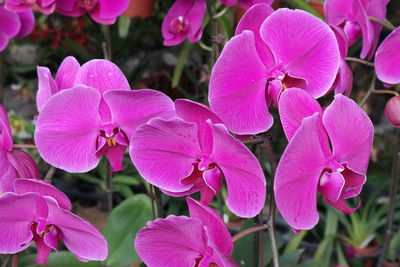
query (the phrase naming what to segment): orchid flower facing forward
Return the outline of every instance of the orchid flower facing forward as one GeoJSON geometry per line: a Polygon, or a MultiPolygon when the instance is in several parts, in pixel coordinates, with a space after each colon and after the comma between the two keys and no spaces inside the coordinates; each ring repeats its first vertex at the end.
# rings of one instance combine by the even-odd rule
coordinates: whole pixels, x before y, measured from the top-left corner
{"type": "Polygon", "coordinates": [[[378,48],[375,57],[375,69],[377,77],[383,82],[387,85],[395,84],[400,83],[400,55],[399,51],[400,43],[400,27],[398,27],[384,40],[378,48]]]}
{"type": "Polygon", "coordinates": [[[317,101],[304,90],[292,89],[282,94],[279,104],[279,109],[282,123],[286,135],[290,141],[277,167],[274,189],[277,206],[281,214],[288,224],[297,230],[304,230],[313,228],[317,223],[319,218],[316,204],[317,192],[321,193],[325,201],[342,212],[351,213],[359,207],[351,208],[346,204],[345,199],[358,196],[366,180],[366,173],[370,156],[373,137],[373,125],[366,113],[353,101],[347,97],[340,94],[336,95],[332,103],[323,112],[317,101]]]}
{"type": "Polygon", "coordinates": [[[240,22],[236,30],[236,35],[225,46],[220,57],[217,61],[211,75],[209,97],[211,108],[222,120],[229,130],[237,134],[256,134],[267,130],[273,125],[273,116],[268,112],[268,107],[271,101],[277,103],[280,94],[284,89],[292,87],[299,87],[309,91],[315,98],[320,97],[327,93],[334,81],[339,67],[340,57],[337,43],[334,35],[329,26],[317,18],[306,12],[299,10],[279,9],[274,12],[270,6],[263,4],[253,6],[248,10],[240,22]]]}
{"type": "Polygon", "coordinates": [[[31,10],[16,12],[7,9],[3,6],[0,6],[0,51],[3,51],[7,46],[11,38],[21,38],[29,34],[33,30],[34,24],[34,16],[31,10]]]}
{"type": "Polygon", "coordinates": [[[227,6],[235,6],[238,4],[245,10],[247,10],[254,5],[262,3],[270,5],[272,4],[273,0],[220,0],[221,3],[227,6]]]}
{"type": "Polygon", "coordinates": [[[14,187],[15,193],[6,193],[0,199],[0,254],[14,254],[24,250],[29,247],[31,242],[35,242],[38,252],[38,259],[34,262],[45,264],[48,256],[53,249],[57,251],[59,239],[71,252],[71,253],[81,261],[98,260],[103,260],[107,257],[108,251],[107,244],[105,240],[98,230],[88,222],[71,213],[71,204],[68,198],[61,192],[49,184],[41,180],[19,179],[15,181],[14,187]]]}
{"type": "Polygon", "coordinates": [[[47,15],[53,13],[55,9],[55,1],[57,0],[5,0],[5,5],[7,9],[15,11],[23,11],[30,10],[34,7],[36,7],[42,13],[47,15]]]}
{"type": "Polygon", "coordinates": [[[81,16],[87,13],[97,22],[103,24],[111,24],[115,23],[117,17],[125,12],[129,5],[130,0],[56,0],[56,11],[61,14],[66,16],[77,17],[81,16]]]}
{"type": "Polygon", "coordinates": [[[227,267],[238,266],[229,255],[233,249],[233,244],[232,239],[220,215],[212,209],[201,204],[190,198],[186,199],[189,209],[190,217],[169,215],[166,219],[158,219],[148,223],[147,227],[143,228],[137,233],[135,241],[135,248],[141,258],[148,267],[161,267],[165,266],[174,267],[210,266],[227,267]]]}
{"type": "Polygon", "coordinates": [[[9,122],[6,111],[2,105],[0,105],[0,195],[5,192],[13,191],[13,184],[16,178],[19,177],[40,178],[40,174],[37,165],[30,155],[22,150],[13,148],[13,139],[11,130],[9,122]]]}
{"type": "Polygon", "coordinates": [[[162,33],[164,40],[164,45],[168,46],[172,46],[177,45],[184,41],[187,38],[191,42],[195,42],[199,41],[202,35],[202,24],[206,9],[206,0],[177,0],[172,6],[165,17],[162,26],[162,33]]]}
{"type": "Polygon", "coordinates": [[[45,104],[51,96],[63,90],[68,89],[74,87],[77,74],[80,68],[79,62],[73,57],[69,56],[70,57],[65,58],[61,64],[54,79],[50,71],[47,67],[37,67],[38,81],[38,91],[36,99],[36,102],[39,113],[45,104]]]}
{"type": "Polygon", "coordinates": [[[331,25],[336,26],[344,32],[349,46],[350,46],[362,36],[362,44],[361,57],[363,58],[367,57],[372,58],[378,43],[382,25],[369,19],[369,15],[380,20],[385,20],[386,12],[386,6],[390,0],[326,0],[324,4],[324,11],[327,22],[331,25]]]}
{"type": "Polygon", "coordinates": [[[188,100],[175,100],[176,111],[179,117],[171,120],[154,119],[140,127],[132,138],[130,146],[130,155],[134,164],[143,178],[150,183],[160,188],[167,194],[175,196],[184,196],[200,191],[202,203],[208,204],[221,188],[222,179],[224,176],[227,184],[227,206],[235,214],[242,217],[252,217],[259,213],[264,205],[266,194],[265,178],[260,165],[249,149],[239,141],[230,135],[220,119],[205,106],[188,100]]]}
{"type": "MultiPolygon", "coordinates": [[[[152,90],[131,90],[127,80],[117,66],[107,60],[92,60],[82,66],[77,72],[73,88],[63,90],[51,96],[43,106],[36,122],[35,141],[39,152],[43,159],[52,165],[70,172],[86,172],[97,166],[100,156],[104,155],[110,162],[114,171],[121,170],[123,157],[131,137],[138,126],[145,123],[152,118],[157,117],[168,119],[175,116],[173,102],[165,94],[152,90]]],[[[63,73],[62,77],[68,77],[67,73],[63,73]]]]}

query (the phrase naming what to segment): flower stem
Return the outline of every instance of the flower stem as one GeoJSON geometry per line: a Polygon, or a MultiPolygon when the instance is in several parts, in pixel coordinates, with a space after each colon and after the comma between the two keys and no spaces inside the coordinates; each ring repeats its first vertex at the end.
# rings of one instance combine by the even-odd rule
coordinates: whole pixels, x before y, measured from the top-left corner
{"type": "Polygon", "coordinates": [[[1,267],[6,267],[12,256],[13,255],[11,255],[7,256],[7,257],[2,263],[1,267]]]}
{"type": "Polygon", "coordinates": [[[358,58],[352,57],[346,57],[345,59],[346,61],[350,61],[359,63],[363,64],[367,66],[374,67],[374,63],[358,58]]]}
{"type": "Polygon", "coordinates": [[[234,242],[235,242],[244,237],[250,234],[254,233],[268,229],[268,225],[264,224],[262,225],[260,225],[254,226],[250,228],[244,230],[240,232],[232,237],[233,241],[234,242]]]}
{"type": "Polygon", "coordinates": [[[396,138],[395,151],[393,159],[392,168],[390,188],[389,195],[389,207],[387,215],[387,219],[385,229],[384,244],[383,242],[382,250],[377,267],[381,267],[386,259],[389,246],[392,237],[394,233],[393,230],[393,224],[396,205],[396,200],[399,183],[400,173],[400,130],[396,128],[396,138]]]}
{"type": "Polygon", "coordinates": [[[397,96],[399,96],[399,93],[395,91],[391,90],[373,90],[372,93],[377,94],[391,94],[397,96]]]}
{"type": "Polygon", "coordinates": [[[106,170],[106,178],[105,176],[107,189],[106,194],[107,192],[107,195],[108,211],[110,214],[113,208],[113,197],[112,178],[112,167],[111,165],[107,160],[105,168],[106,170]]]}
{"type": "Polygon", "coordinates": [[[380,24],[386,28],[392,31],[395,29],[395,26],[392,24],[387,20],[386,19],[383,21],[371,16],[368,16],[369,19],[376,22],[380,24]]]}
{"type": "Polygon", "coordinates": [[[18,267],[18,254],[14,254],[12,258],[12,267],[18,267]]]}
{"type": "MultiPolygon", "coordinates": [[[[260,267],[264,267],[264,234],[261,230],[259,233],[258,231],[258,237],[254,240],[258,241],[258,266],[260,267]]],[[[262,163],[262,142],[259,146],[258,144],[256,148],[257,157],[261,165],[262,163]]],[[[260,226],[264,225],[264,207],[263,207],[258,215],[258,222],[260,226]]]]}
{"type": "Polygon", "coordinates": [[[374,74],[372,79],[371,82],[370,86],[366,94],[359,104],[360,107],[362,107],[366,102],[374,90],[375,89],[376,75],[374,74]]]}
{"type": "Polygon", "coordinates": [[[54,166],[50,166],[50,167],[44,178],[45,181],[49,183],[52,183],[52,179],[55,173],[56,169],[54,166]]]}

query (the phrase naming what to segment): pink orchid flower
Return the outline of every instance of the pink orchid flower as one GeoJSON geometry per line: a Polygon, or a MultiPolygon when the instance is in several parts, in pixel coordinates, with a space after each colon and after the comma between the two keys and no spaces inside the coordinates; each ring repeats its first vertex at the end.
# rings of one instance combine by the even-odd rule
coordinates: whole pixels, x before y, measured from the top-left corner
{"type": "Polygon", "coordinates": [[[220,0],[221,3],[227,6],[236,6],[238,3],[245,11],[254,5],[262,3],[270,5],[272,4],[273,0],[220,0]]]}
{"type": "Polygon", "coordinates": [[[5,5],[7,9],[15,11],[23,11],[30,10],[34,7],[35,7],[41,12],[47,15],[53,13],[55,9],[55,1],[57,0],[5,0],[5,5]]]}
{"type": "Polygon", "coordinates": [[[210,266],[229,267],[238,266],[229,255],[233,250],[233,244],[232,239],[220,215],[212,209],[190,198],[186,199],[189,209],[190,217],[169,215],[166,219],[158,219],[148,223],[146,227],[142,229],[137,233],[134,244],[137,252],[146,265],[150,267],[157,267],[170,266],[168,267],[210,266]]]}
{"type": "Polygon", "coordinates": [[[315,98],[320,97],[327,93],[334,81],[339,68],[340,58],[337,42],[333,33],[329,26],[317,18],[306,12],[300,10],[278,9],[275,13],[269,5],[259,4],[249,9],[243,17],[236,30],[236,35],[225,46],[211,74],[209,97],[211,108],[222,120],[229,130],[237,134],[254,134],[266,131],[273,125],[273,118],[267,109],[272,100],[276,104],[282,91],[291,87],[299,87],[309,91],[315,98]]]}
{"type": "Polygon", "coordinates": [[[366,180],[366,173],[370,156],[374,131],[372,123],[368,116],[354,101],[343,95],[338,94],[330,105],[323,111],[317,101],[304,90],[293,89],[284,92],[280,98],[279,109],[281,120],[287,137],[290,141],[277,167],[274,190],[277,206],[281,214],[288,224],[297,230],[304,230],[313,228],[317,223],[319,219],[316,202],[317,198],[317,192],[320,192],[327,203],[339,210],[346,213],[351,213],[359,207],[350,208],[344,200],[359,195],[366,180]]]}
{"type": "Polygon", "coordinates": [[[176,116],[172,100],[162,93],[154,90],[131,90],[128,82],[123,74],[116,65],[106,60],[91,60],[82,66],[76,73],[74,69],[70,75],[61,70],[61,77],[71,77],[76,76],[73,88],[63,90],[53,95],[44,102],[36,122],[35,140],[39,153],[45,161],[54,166],[70,172],[86,172],[97,166],[101,155],[105,156],[112,166],[114,172],[122,169],[122,160],[130,139],[138,126],[155,117],[170,118],[176,116]]]}
{"type": "Polygon", "coordinates": [[[73,255],[81,261],[98,260],[104,260],[107,256],[108,252],[107,243],[98,230],[88,222],[71,213],[71,204],[68,197],[51,185],[44,181],[37,179],[19,179],[15,181],[14,187],[15,193],[10,192],[3,195],[0,199],[0,254],[14,254],[24,250],[29,247],[31,242],[35,242],[38,252],[37,263],[46,264],[46,260],[51,251],[58,249],[58,241],[63,242],[73,255]]]}
{"type": "Polygon", "coordinates": [[[383,41],[377,50],[375,57],[375,69],[377,77],[383,82],[387,85],[395,84],[400,83],[400,55],[398,51],[400,46],[400,27],[398,27],[383,41]]]}
{"type": "Polygon", "coordinates": [[[51,96],[63,90],[68,89],[74,87],[77,74],[81,66],[77,60],[73,57],[69,56],[63,60],[57,72],[55,79],[52,76],[51,71],[46,67],[37,66],[38,84],[38,90],[36,98],[36,102],[39,113],[45,104],[51,96]]]}
{"type": "Polygon", "coordinates": [[[11,130],[9,122],[6,111],[2,105],[0,105],[0,195],[5,192],[13,191],[13,183],[17,177],[38,178],[40,177],[39,169],[38,169],[37,165],[30,155],[22,150],[13,148],[13,139],[11,130]]]}
{"type": "Polygon", "coordinates": [[[205,14],[206,8],[206,4],[205,0],[177,0],[172,6],[165,17],[162,26],[162,33],[164,40],[164,45],[169,46],[174,46],[179,44],[187,38],[191,42],[195,42],[199,41],[202,35],[202,22],[205,14]]]}
{"type": "Polygon", "coordinates": [[[56,11],[61,14],[66,16],[77,17],[81,16],[87,13],[97,22],[103,24],[111,24],[115,23],[117,17],[125,12],[129,5],[130,0],[56,0],[56,11]]]}
{"type": "Polygon", "coordinates": [[[0,6],[0,51],[3,51],[7,46],[11,38],[21,38],[29,34],[33,30],[34,24],[34,16],[32,11],[28,10],[17,12],[6,9],[4,6],[0,6]]]}
{"type": "Polygon", "coordinates": [[[391,125],[396,128],[400,128],[400,96],[394,96],[386,104],[384,112],[385,112],[385,116],[390,125],[391,125]]]}
{"type": "Polygon", "coordinates": [[[186,100],[175,100],[175,107],[179,118],[168,120],[157,118],[152,120],[138,128],[137,132],[132,138],[130,148],[130,155],[134,164],[143,178],[150,183],[160,188],[167,194],[175,196],[184,196],[200,191],[202,204],[208,204],[220,190],[222,177],[225,177],[227,185],[227,206],[235,214],[242,217],[252,217],[259,213],[264,205],[266,194],[266,184],[264,175],[260,165],[255,157],[248,148],[230,134],[217,116],[204,105],[186,100]]]}
{"type": "Polygon", "coordinates": [[[345,34],[349,47],[362,36],[362,44],[361,57],[363,58],[367,57],[372,58],[378,43],[382,25],[369,19],[369,15],[380,20],[384,20],[386,15],[386,6],[390,0],[326,0],[324,4],[324,12],[328,24],[339,27],[345,34]]]}

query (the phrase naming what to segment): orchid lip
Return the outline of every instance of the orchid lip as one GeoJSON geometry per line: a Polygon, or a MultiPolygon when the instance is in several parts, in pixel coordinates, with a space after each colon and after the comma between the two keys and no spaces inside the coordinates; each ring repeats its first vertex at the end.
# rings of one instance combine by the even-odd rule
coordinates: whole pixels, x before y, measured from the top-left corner
{"type": "Polygon", "coordinates": [[[96,5],[98,0],[79,0],[78,2],[78,6],[86,10],[87,11],[91,11],[96,5]]]}

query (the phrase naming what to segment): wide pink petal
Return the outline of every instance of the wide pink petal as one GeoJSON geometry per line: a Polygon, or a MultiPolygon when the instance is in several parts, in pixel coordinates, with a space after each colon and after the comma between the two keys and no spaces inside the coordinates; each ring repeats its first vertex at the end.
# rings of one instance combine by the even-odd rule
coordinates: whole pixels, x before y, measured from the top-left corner
{"type": "Polygon", "coordinates": [[[95,89],[83,86],[78,86],[73,88],[62,91],[53,96],[47,103],[39,115],[36,122],[35,141],[39,152],[43,159],[52,165],[70,172],[86,172],[94,168],[98,164],[99,159],[95,154],[97,149],[96,144],[99,128],[101,124],[99,109],[101,97],[100,93],[95,89]]]}
{"type": "Polygon", "coordinates": [[[367,169],[370,156],[374,132],[374,129],[371,121],[366,113],[352,100],[345,96],[339,94],[335,96],[334,100],[325,111],[323,115],[323,124],[330,138],[334,156],[341,164],[347,164],[348,167],[361,174],[365,174],[367,169]]]}
{"type": "Polygon", "coordinates": [[[137,133],[132,137],[129,150],[132,161],[143,178],[150,183],[165,190],[173,192],[182,192],[190,189],[193,185],[182,185],[181,180],[191,174],[194,168],[192,164],[195,163],[197,158],[202,154],[198,142],[197,127],[194,123],[186,122],[178,118],[167,121],[156,118],[138,128],[137,133]]]}
{"type": "Polygon", "coordinates": [[[286,136],[289,141],[292,138],[302,123],[303,119],[312,115],[317,112],[322,112],[321,108],[318,102],[306,91],[301,89],[295,88],[290,88],[289,90],[285,90],[282,94],[279,101],[279,113],[283,128],[286,136]]]}
{"type": "Polygon", "coordinates": [[[254,34],[250,31],[245,31],[240,34],[233,37],[225,46],[212,71],[210,83],[209,99],[211,110],[217,114],[222,120],[230,131],[239,134],[253,134],[266,131],[273,125],[273,116],[268,112],[266,98],[267,73],[264,65],[258,55],[255,44],[254,34]]]}
{"type": "Polygon", "coordinates": [[[9,38],[11,38],[17,35],[20,30],[21,27],[21,23],[19,18],[16,12],[11,11],[5,8],[4,6],[0,6],[0,31],[1,31],[9,38]]]}
{"type": "Polygon", "coordinates": [[[4,106],[0,104],[0,149],[3,150],[7,151],[11,151],[13,147],[13,138],[11,130],[7,112],[4,107],[4,106]]]}
{"type": "Polygon", "coordinates": [[[206,227],[211,239],[221,253],[226,255],[230,254],[233,250],[233,242],[231,236],[226,227],[221,216],[214,210],[209,207],[202,204],[196,201],[189,197],[187,197],[186,200],[189,210],[191,218],[195,218],[201,220],[206,227]]]}
{"type": "Polygon", "coordinates": [[[307,90],[316,98],[323,96],[331,87],[335,79],[339,67],[340,59],[338,44],[335,35],[327,24],[307,12],[300,10],[291,10],[283,8],[276,11],[267,18],[262,25],[260,32],[262,38],[270,49],[280,70],[294,78],[304,79],[307,83],[307,90]]]}
{"type": "Polygon", "coordinates": [[[4,193],[5,192],[13,192],[13,184],[17,176],[17,173],[15,169],[11,164],[8,159],[7,152],[2,150],[0,150],[0,194],[4,193]]]}
{"type": "Polygon", "coordinates": [[[162,93],[151,89],[143,89],[141,90],[131,90],[127,91],[119,90],[113,90],[109,91],[104,94],[104,99],[110,109],[112,120],[119,128],[123,130],[129,140],[140,125],[146,123],[151,119],[157,117],[168,119],[176,117],[176,115],[173,102],[169,97],[162,93]]]}
{"type": "Polygon", "coordinates": [[[38,167],[36,163],[32,157],[26,152],[19,149],[13,149],[11,152],[7,153],[7,158],[10,163],[15,169],[19,177],[26,178],[40,178],[40,172],[38,167]]]}
{"type": "Polygon", "coordinates": [[[56,202],[51,198],[45,197],[49,209],[49,213],[47,219],[47,224],[52,224],[60,231],[59,238],[73,254],[79,257],[79,260],[83,261],[93,260],[102,261],[107,258],[108,251],[107,242],[98,230],[88,222],[64,209],[60,208],[56,202]]]}
{"type": "Polygon", "coordinates": [[[207,240],[204,231],[203,224],[200,220],[181,216],[170,215],[165,219],[158,219],[148,223],[147,227],[140,230],[137,234],[134,243],[135,249],[146,265],[151,266],[168,266],[172,267],[185,266],[195,266],[196,259],[200,259],[205,253],[207,240]]]}
{"type": "Polygon", "coordinates": [[[57,84],[59,92],[60,91],[66,89],[72,88],[75,84],[76,77],[78,72],[80,68],[80,64],[79,63],[74,57],[70,56],[67,56],[62,62],[57,72],[55,80],[57,84]]]}
{"type": "Polygon", "coordinates": [[[71,210],[71,203],[68,197],[64,193],[60,191],[49,183],[45,181],[38,179],[26,179],[20,178],[15,180],[14,185],[14,191],[18,194],[22,194],[32,192],[36,192],[43,196],[48,196],[52,197],[56,200],[60,207],[66,210],[71,210]]]}
{"type": "Polygon", "coordinates": [[[129,0],[99,0],[98,3],[100,11],[99,14],[101,18],[106,19],[113,19],[121,15],[127,9],[130,2],[129,0]]]}
{"type": "Polygon", "coordinates": [[[51,73],[49,69],[46,67],[42,67],[38,66],[37,68],[38,82],[38,89],[36,97],[36,103],[39,113],[43,108],[43,107],[51,96],[59,91],[57,84],[53,78],[51,73]]]}
{"type": "MultiPolygon", "coordinates": [[[[366,11],[369,17],[370,16],[376,18],[382,21],[386,20],[386,7],[389,2],[389,0],[370,0],[366,11]]],[[[374,56],[376,48],[377,48],[381,31],[383,26],[379,23],[371,20],[371,22],[373,30],[373,40],[371,48],[369,52],[368,57],[370,59],[374,56]]]]}
{"type": "Polygon", "coordinates": [[[316,202],[317,202],[317,190],[320,177],[325,167],[326,158],[321,144],[327,141],[326,133],[320,131],[320,126],[321,122],[318,113],[304,119],[301,126],[292,138],[285,150],[282,156],[277,168],[274,187],[276,203],[280,213],[285,220],[293,229],[304,230],[313,228],[317,223],[319,219],[316,202]]]}
{"type": "Polygon", "coordinates": [[[82,66],[77,73],[75,83],[76,85],[80,84],[97,89],[102,93],[106,91],[111,89],[130,90],[130,86],[126,78],[119,68],[113,63],[107,60],[96,59],[88,62],[83,65],[82,66]]]}
{"type": "Polygon", "coordinates": [[[33,13],[32,10],[28,9],[30,10],[20,11],[22,12],[17,12],[17,14],[21,23],[21,26],[19,31],[15,37],[16,38],[21,38],[26,36],[30,34],[32,31],[34,27],[35,23],[35,18],[33,13]]]}
{"type": "Polygon", "coordinates": [[[224,125],[220,124],[213,124],[209,122],[211,128],[213,133],[213,151],[211,155],[217,165],[221,170],[225,177],[227,185],[227,205],[230,210],[237,215],[243,217],[254,217],[264,206],[266,195],[266,183],[263,171],[257,159],[246,146],[229,134],[224,125]]]}
{"type": "Polygon", "coordinates": [[[398,53],[398,49],[400,45],[400,27],[398,27],[384,40],[378,48],[375,57],[375,69],[377,77],[383,82],[391,84],[395,84],[400,83],[400,53],[398,53]]]}
{"type": "Polygon", "coordinates": [[[237,25],[235,33],[236,35],[241,33],[245,30],[249,30],[253,32],[255,40],[256,49],[261,59],[267,68],[273,67],[275,63],[274,58],[269,48],[261,38],[260,33],[260,28],[265,19],[275,11],[269,5],[265,4],[259,4],[251,7],[243,16],[237,25]]]}

